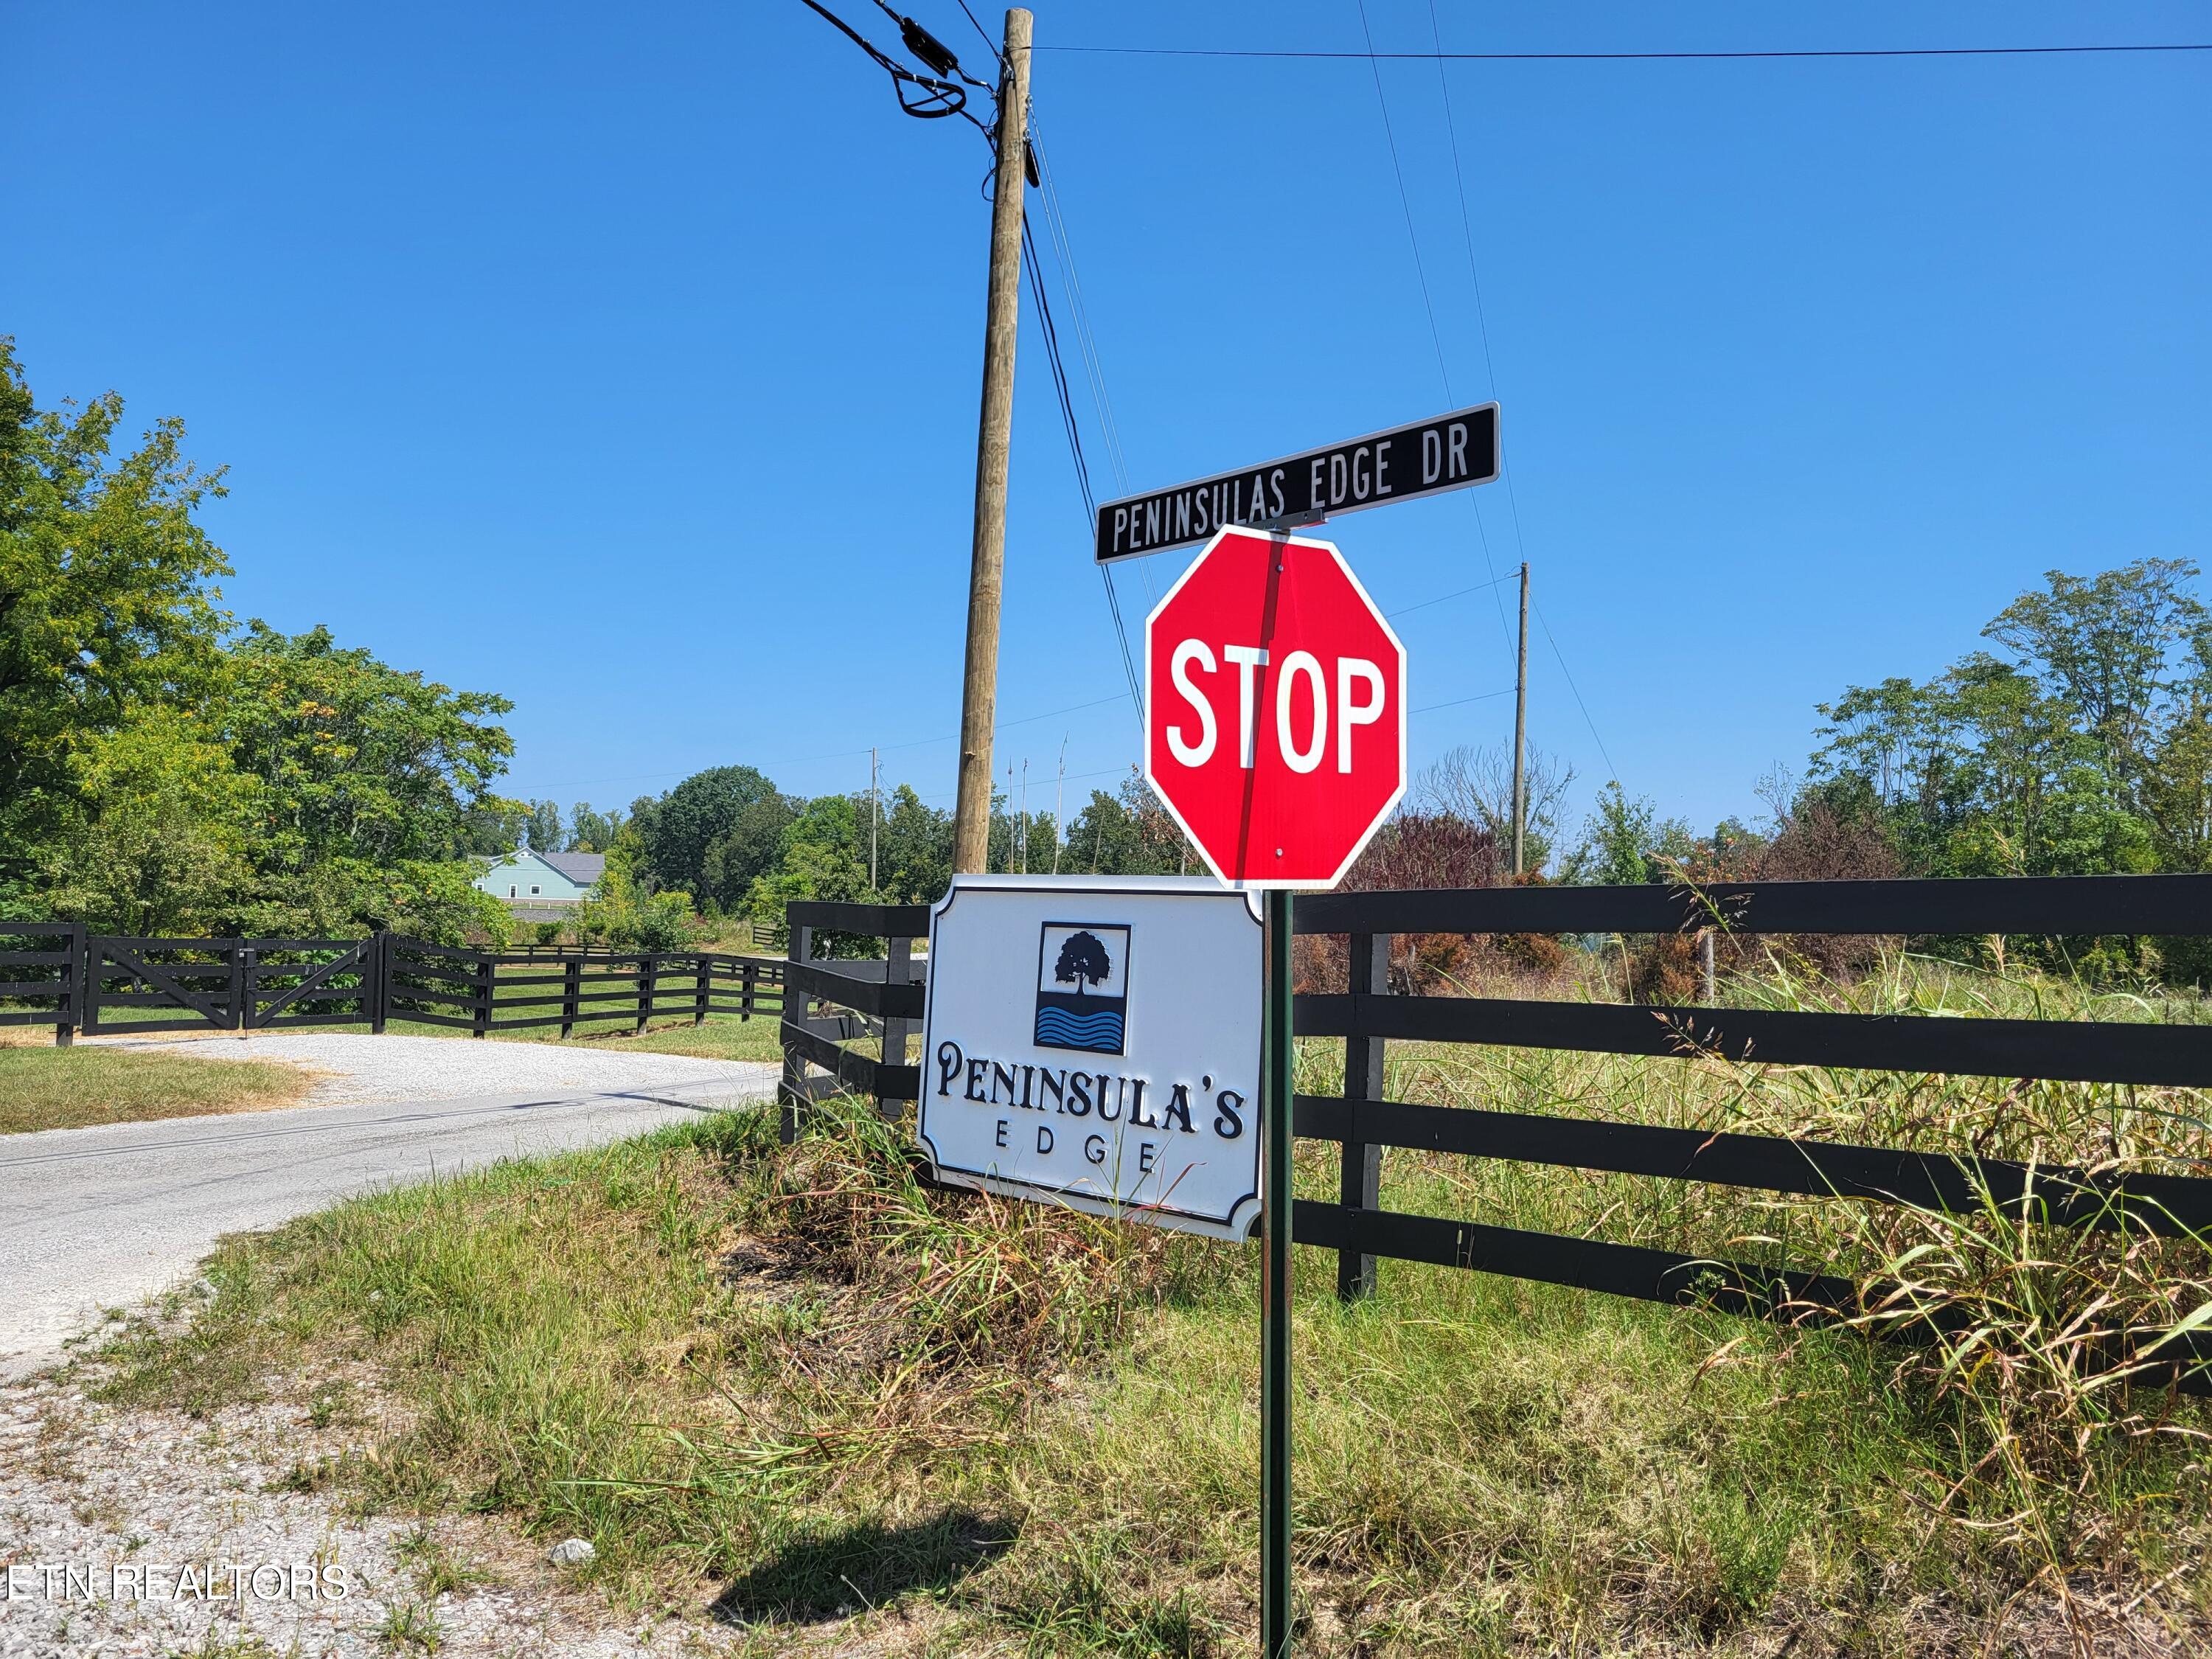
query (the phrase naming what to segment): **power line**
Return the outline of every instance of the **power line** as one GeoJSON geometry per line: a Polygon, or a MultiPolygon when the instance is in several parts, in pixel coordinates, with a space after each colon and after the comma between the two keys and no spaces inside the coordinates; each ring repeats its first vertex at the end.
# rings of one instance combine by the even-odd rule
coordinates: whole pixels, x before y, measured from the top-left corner
{"type": "Polygon", "coordinates": [[[1513,695],[1513,687],[1501,690],[1472,696],[1430,705],[1408,711],[1410,714],[1419,714],[1480,701],[1485,701],[1513,695]]]}
{"type": "MultiPolygon", "coordinates": [[[[1023,227],[1023,258],[1038,314],[1041,331],[1084,509],[1084,534],[1087,543],[1096,520],[1097,506],[1048,295],[1028,216],[1024,213],[1023,227]]],[[[1098,569],[1129,688],[1130,701],[1141,732],[1144,718],[1143,692],[1129,643],[1127,628],[1109,570],[1100,565],[1098,569]]],[[[1041,192],[1045,191],[1046,169],[1041,149],[1037,150],[1041,192]]],[[[1057,215],[1048,206],[1047,215],[1048,234],[1057,215]]],[[[1094,396],[1103,401],[1094,379],[1094,396]]],[[[1064,222],[1058,228],[1058,235],[1065,237],[1064,222]]],[[[1115,446],[1109,440],[1109,459],[1115,446]]]]}
{"type": "Polygon", "coordinates": [[[1510,576],[1498,578],[1491,581],[1467,587],[1386,613],[1386,617],[1396,617],[1474,592],[1492,589],[1515,579],[1510,576]]]}
{"type": "Polygon", "coordinates": [[[2050,46],[1703,51],[1522,52],[1375,52],[1370,44],[1367,52],[1163,47],[1126,46],[1043,45],[1034,50],[1087,55],[1336,61],[1613,62],[1639,61],[1720,61],[1919,58],[2212,52],[2212,43],[2071,44],[2050,46]]]}
{"type": "MultiPolygon", "coordinates": [[[[1438,54],[1436,67],[1444,111],[1468,263],[1487,382],[1493,399],[1500,397],[1472,235],[1471,218],[1456,133],[1456,125],[1449,79],[1441,54],[1443,48],[1434,0],[1428,0],[1432,37],[1438,54]]],[[[1524,566],[1528,561],[1518,510],[1515,470],[1501,453],[1503,477],[1518,559],[1524,566]]],[[[1501,626],[1504,621],[1501,595],[1498,606],[1501,626]]],[[[1473,495],[1469,495],[1470,507],[1475,505],[1473,495]]]]}
{"type": "MultiPolygon", "coordinates": [[[[1130,765],[1124,764],[1101,769],[1088,772],[1066,775],[1065,781],[1079,781],[1111,775],[1125,774],[1133,769],[1130,765]]],[[[944,791],[930,794],[921,794],[917,798],[925,801],[945,799],[956,792],[944,791]]]]}
{"type": "MultiPolygon", "coordinates": [[[[933,76],[920,74],[879,50],[842,18],[815,0],[799,0],[801,3],[828,21],[890,76],[901,111],[910,116],[927,119],[960,115],[989,136],[989,131],[966,108],[967,91],[961,84],[933,76]],[[909,99],[908,88],[917,88],[916,96],[909,99]]],[[[878,0],[883,9],[900,24],[902,41],[940,75],[951,73],[973,86],[983,86],[962,72],[951,54],[911,19],[902,17],[878,0]]]]}
{"type": "MultiPolygon", "coordinates": [[[[1416,270],[1448,406],[1456,403],[1433,305],[1389,112],[1364,0],[1356,0],[1364,34],[1370,47],[1368,55],[1416,270]]],[[[1480,512],[1471,494],[1468,498],[1486,568],[1496,582],[1497,575],[1480,512]]],[[[1500,600],[1497,612],[1502,638],[1511,643],[1500,600]]]]}
{"type": "MultiPolygon", "coordinates": [[[[605,783],[650,781],[665,777],[687,777],[703,769],[695,768],[637,775],[622,775],[594,780],[558,781],[537,787],[546,789],[584,787],[605,783]]],[[[1122,701],[1124,694],[1118,692],[1093,700],[995,724],[994,732],[1122,701]]],[[[871,747],[802,756],[766,757],[761,763],[775,767],[803,764],[822,760],[848,758],[872,752],[871,747]]],[[[959,740],[957,733],[872,747],[884,752],[959,740]]]]}
{"type": "Polygon", "coordinates": [[[1613,777],[1617,781],[1620,776],[1620,769],[1613,760],[1590,715],[1586,704],[1540,607],[1532,605],[1531,608],[1535,613],[1580,709],[1613,777]]]}

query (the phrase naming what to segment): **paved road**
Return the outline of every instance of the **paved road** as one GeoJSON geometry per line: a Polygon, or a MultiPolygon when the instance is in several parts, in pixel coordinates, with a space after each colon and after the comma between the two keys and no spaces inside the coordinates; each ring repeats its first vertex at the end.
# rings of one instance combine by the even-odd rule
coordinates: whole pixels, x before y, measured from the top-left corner
{"type": "Polygon", "coordinates": [[[319,1107],[0,1136],[0,1382],[21,1376],[59,1357],[64,1341],[107,1307],[129,1305],[178,1281],[228,1232],[270,1227],[355,1193],[511,1157],[612,1141],[739,1100],[772,1095],[775,1069],[763,1064],[744,1081],[694,1082],[617,1091],[547,1091],[441,1100],[319,1107]]]}

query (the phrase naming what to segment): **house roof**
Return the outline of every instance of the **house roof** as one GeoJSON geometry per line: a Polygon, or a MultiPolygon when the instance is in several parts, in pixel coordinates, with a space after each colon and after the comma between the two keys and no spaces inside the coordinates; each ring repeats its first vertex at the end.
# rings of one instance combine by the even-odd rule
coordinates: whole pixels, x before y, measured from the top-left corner
{"type": "Polygon", "coordinates": [[[597,884],[604,873],[605,854],[592,853],[546,853],[538,854],[544,862],[575,884],[587,888],[597,884]]]}

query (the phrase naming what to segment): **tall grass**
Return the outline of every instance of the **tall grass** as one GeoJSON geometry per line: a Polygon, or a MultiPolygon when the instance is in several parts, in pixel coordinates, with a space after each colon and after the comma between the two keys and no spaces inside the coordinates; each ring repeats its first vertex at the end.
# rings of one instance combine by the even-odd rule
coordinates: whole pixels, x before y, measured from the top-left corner
{"type": "MultiPolygon", "coordinates": [[[[409,1424],[348,1466],[363,1502],[501,1509],[538,1534],[592,1538],[610,1591],[639,1599],[686,1587],[772,1641],[826,1617],[921,1617],[943,1651],[1231,1653],[1250,1641],[1257,1474],[1256,1292],[1250,1251],[919,1183],[896,1129],[848,1102],[785,1149],[763,1113],[363,1200],[226,1250],[210,1270],[221,1293],[182,1335],[145,1329],[113,1354],[112,1391],[203,1409],[289,1370],[312,1394],[330,1369],[371,1361],[410,1410],[409,1424]]],[[[1327,1255],[1297,1253],[1297,1548],[1305,1650],[1316,1654],[1885,1653],[2185,1650],[2212,1631],[2200,1565],[2212,1528],[2203,1409],[2099,1375],[2094,1335],[2178,1326],[2204,1300],[2203,1252],[2195,1242],[2045,1227],[1995,1205],[1963,1217],[1393,1151],[1383,1179],[1389,1206],[1716,1255],[1827,1266],[1958,1317],[1950,1346],[1914,1349],[1855,1329],[1779,1328],[1409,1263],[1384,1262],[1374,1301],[1340,1308],[1327,1255]]],[[[2189,1092],[1938,1079],[1393,1045],[1393,1097],[2136,1168],[2200,1170],[2203,1103],[2189,1092]]],[[[1848,989],[1775,976],[1730,994],[1784,1006],[1922,1006],[1970,1017],[2037,999],[2067,1016],[2154,1018],[2159,1008],[1905,964],[1848,989]]],[[[1300,1087],[1329,1092],[1340,1047],[1302,1044],[1300,1087]]],[[[1316,1194],[1334,1191],[1334,1150],[1302,1144],[1297,1178],[1316,1194]]]]}

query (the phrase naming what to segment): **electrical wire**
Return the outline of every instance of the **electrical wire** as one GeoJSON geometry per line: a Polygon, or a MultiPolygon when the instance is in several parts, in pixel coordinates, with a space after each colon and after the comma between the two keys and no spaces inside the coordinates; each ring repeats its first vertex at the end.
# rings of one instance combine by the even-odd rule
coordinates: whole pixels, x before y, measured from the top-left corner
{"type": "MultiPolygon", "coordinates": [[[[1050,303],[1027,213],[1022,225],[1022,257],[1038,316],[1040,328],[1084,509],[1084,538],[1087,545],[1095,530],[1097,505],[1050,303]]],[[[1141,738],[1144,722],[1143,695],[1117,594],[1107,567],[1097,566],[1116,636],[1141,738]]]]}
{"type": "MultiPolygon", "coordinates": [[[[1487,384],[1492,398],[1501,398],[1492,354],[1472,234],[1471,221],[1449,76],[1445,68],[1435,0],[1428,0],[1432,36],[1438,55],[1436,67],[1445,115],[1464,242],[1487,384]]],[[[1507,462],[1501,468],[1516,554],[1523,564],[1527,560],[1513,467],[1507,462]]]]}
{"type": "Polygon", "coordinates": [[[1564,675],[1611,775],[1617,781],[1621,775],[1597,729],[1561,651],[1540,608],[1532,604],[1531,610],[1535,613],[1547,641],[1551,645],[1564,675]]]}
{"type": "Polygon", "coordinates": [[[1532,62],[1716,61],[1921,58],[2212,52],[2212,43],[2126,43],[2001,46],[1710,51],[1514,52],[1389,52],[1313,51],[1285,49],[1231,49],[1059,44],[1037,46],[1036,51],[1071,54],[1328,61],[1333,60],[1532,62]]]}
{"type": "Polygon", "coordinates": [[[1472,593],[1494,588],[1513,580],[1513,576],[1498,577],[1492,580],[1467,587],[1386,613],[1386,617],[1394,618],[1472,593]]]}
{"type": "MultiPolygon", "coordinates": [[[[1034,111],[1030,125],[1031,153],[1037,160],[1038,194],[1048,239],[1060,267],[1070,323],[1091,394],[1106,459],[1114,474],[1117,495],[1128,494],[1128,471],[1106,387],[1103,360],[1085,303],[1073,241],[1060,201],[1058,188],[1034,111]]],[[[1142,722],[1142,678],[1135,673],[1125,621],[1119,603],[1116,574],[1110,566],[1099,566],[1100,574],[1142,722]]],[[[1149,611],[1157,600],[1149,568],[1139,570],[1149,611]]],[[[1087,498],[1086,538],[1094,532],[1096,514],[1095,498],[1087,498]]]]}
{"type": "MultiPolygon", "coordinates": [[[[1417,275],[1448,406],[1456,404],[1419,245],[1407,190],[1373,42],[1364,0],[1356,0],[1364,34],[1368,42],[1370,63],[1417,275]]],[[[1498,579],[1479,506],[1470,493],[1468,499],[1478,532],[1478,541],[1494,588],[1498,579]]],[[[1510,651],[1513,641],[1499,599],[1496,607],[1502,642],[1510,651]]]]}
{"type": "Polygon", "coordinates": [[[1491,700],[1515,694],[1513,687],[1500,690],[1463,697],[1409,710],[1409,716],[1459,706],[1475,702],[1491,700]]]}
{"type": "MultiPolygon", "coordinates": [[[[815,0],[799,2],[835,27],[890,76],[901,111],[917,118],[933,119],[957,115],[975,125],[988,137],[990,131],[966,108],[967,93],[962,84],[919,73],[883,52],[841,17],[815,0]],[[916,88],[918,96],[909,99],[908,88],[916,88]]],[[[883,9],[902,26],[902,36],[913,46],[912,31],[920,27],[884,5],[883,9]]],[[[962,75],[962,79],[981,88],[984,84],[962,75]]],[[[957,62],[945,55],[954,72],[958,72],[957,62]]],[[[936,46],[933,37],[921,31],[922,37],[936,46]]]]}

